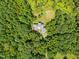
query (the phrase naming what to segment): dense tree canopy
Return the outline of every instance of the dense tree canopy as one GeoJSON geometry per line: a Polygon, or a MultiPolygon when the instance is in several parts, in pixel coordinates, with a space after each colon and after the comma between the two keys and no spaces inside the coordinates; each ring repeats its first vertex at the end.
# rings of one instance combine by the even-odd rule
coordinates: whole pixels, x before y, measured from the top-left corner
{"type": "MultiPolygon", "coordinates": [[[[0,0],[0,59],[58,59],[59,57],[59,56],[64,59],[69,59],[69,55],[70,56],[76,59],[79,59],[79,0],[42,0],[38,0],[38,3],[39,8],[35,7],[34,1],[37,1],[37,0],[8,0],[0,0]],[[47,9],[45,9],[47,6],[50,10],[49,6],[50,6],[54,9],[50,9],[56,14],[54,14],[54,18],[50,18],[51,20],[46,22],[45,24],[45,28],[46,28],[48,36],[44,37],[38,32],[32,30],[32,23],[37,20],[42,19],[40,15],[44,12],[47,9]],[[39,17],[34,15],[34,13],[33,15],[34,10],[36,11],[38,9],[40,10],[37,11],[40,13],[42,13],[40,14],[39,13],[39,17]],[[43,8],[41,7],[45,6],[44,9],[45,10],[40,9],[41,8],[43,8]],[[47,1],[49,1],[46,6],[45,7],[46,2],[47,1]],[[29,1],[31,2],[31,4],[30,5],[29,1]],[[40,12],[41,10],[42,10],[42,12],[40,12]],[[32,1],[33,1],[33,4],[32,2],[32,1]],[[36,8],[37,8],[37,9],[34,9],[36,8]]],[[[48,18],[44,18],[44,20],[45,22],[45,19],[49,19],[48,18]]],[[[47,15],[45,16],[47,17],[47,15]]]]}

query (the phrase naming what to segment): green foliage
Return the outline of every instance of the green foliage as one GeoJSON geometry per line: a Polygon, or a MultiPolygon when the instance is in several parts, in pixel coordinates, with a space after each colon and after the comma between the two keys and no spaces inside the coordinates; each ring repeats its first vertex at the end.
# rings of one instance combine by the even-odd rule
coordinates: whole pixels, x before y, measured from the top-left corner
{"type": "MultiPolygon", "coordinates": [[[[60,54],[67,55],[68,51],[69,51],[77,57],[77,59],[79,58],[79,0],[53,0],[54,1],[50,3],[53,4],[51,3],[55,4],[51,7],[54,7],[56,11],[55,16],[55,18],[51,20],[51,21],[47,23],[45,27],[46,27],[48,34],[48,36],[44,38],[43,37],[41,34],[32,30],[31,25],[35,18],[33,14],[32,13],[32,9],[36,7],[33,7],[33,6],[29,4],[27,0],[0,0],[0,59],[45,59],[50,58],[48,59],[53,59],[59,51],[60,54]]],[[[39,0],[38,3],[41,1],[42,4],[44,5],[43,1],[46,2],[46,0],[39,0]]],[[[32,0],[30,0],[30,3],[32,3],[32,0]]],[[[49,6],[49,2],[47,5],[49,6]]],[[[51,1],[52,1],[52,0],[48,0],[51,1]]]]}
{"type": "Polygon", "coordinates": [[[73,0],[75,4],[76,7],[79,7],[79,0],[73,0]]]}
{"type": "Polygon", "coordinates": [[[69,15],[62,11],[58,9],[56,12],[56,16],[54,20],[53,20],[47,24],[48,33],[51,35],[57,33],[63,34],[66,33],[70,33],[74,31],[75,31],[76,23],[75,22],[75,18],[73,16],[69,15]]]}

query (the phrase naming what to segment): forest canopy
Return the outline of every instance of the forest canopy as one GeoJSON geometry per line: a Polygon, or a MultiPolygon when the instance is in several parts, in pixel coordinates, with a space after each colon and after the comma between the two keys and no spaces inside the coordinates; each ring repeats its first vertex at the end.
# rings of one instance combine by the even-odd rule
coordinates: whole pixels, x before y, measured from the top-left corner
{"type": "Polygon", "coordinates": [[[0,59],[79,59],[79,0],[0,0],[0,59]],[[46,30],[46,34],[48,34],[44,37],[45,34],[41,34],[41,33],[32,29],[33,24],[41,22],[44,24],[46,30]]]}

